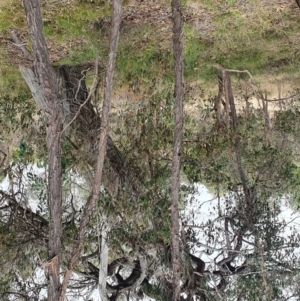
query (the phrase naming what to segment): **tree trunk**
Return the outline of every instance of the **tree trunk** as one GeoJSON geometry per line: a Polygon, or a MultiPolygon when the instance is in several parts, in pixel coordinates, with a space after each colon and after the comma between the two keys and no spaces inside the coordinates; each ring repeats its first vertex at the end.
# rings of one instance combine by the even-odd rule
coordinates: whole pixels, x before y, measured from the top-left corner
{"type": "MultiPolygon", "coordinates": [[[[85,102],[88,91],[82,74],[84,70],[82,66],[71,67],[65,65],[56,68],[54,76],[57,83],[60,97],[60,107],[63,123],[66,124],[73,119],[76,114],[78,115],[72,123],[72,129],[64,133],[68,136],[74,147],[79,149],[84,148],[85,159],[91,166],[95,166],[97,158],[96,152],[101,119],[90,101],[85,102]],[[77,114],[80,106],[84,103],[84,105],[77,114]],[[76,141],[71,140],[74,135],[76,137],[76,141]]],[[[123,156],[109,135],[107,137],[107,147],[106,151],[107,161],[105,165],[105,169],[103,175],[103,184],[114,198],[124,191],[131,191],[136,194],[139,190],[140,186],[133,172],[130,171],[130,167],[125,165],[125,161],[123,156]]],[[[38,106],[42,109],[46,107],[44,98],[39,88],[38,81],[32,69],[28,67],[20,66],[20,70],[38,106]]]]}
{"type": "Polygon", "coordinates": [[[182,25],[181,2],[180,0],[171,0],[173,24],[173,46],[175,67],[174,106],[174,118],[175,122],[174,137],[174,141],[172,163],[172,190],[171,194],[172,202],[171,208],[172,220],[172,257],[173,279],[173,301],[180,301],[180,279],[181,273],[180,252],[179,229],[179,217],[178,206],[180,183],[180,159],[182,142],[183,130],[183,95],[184,91],[183,74],[182,36],[182,25]]]}
{"type": "Polygon", "coordinates": [[[119,31],[122,18],[122,4],[121,0],[113,0],[113,12],[110,42],[110,46],[106,72],[106,81],[104,93],[104,99],[102,111],[102,117],[101,121],[97,160],[95,168],[93,185],[91,194],[88,199],[86,205],[85,205],[78,232],[75,238],[70,260],[69,259],[68,267],[65,273],[61,292],[60,301],[64,300],[68,282],[76,261],[80,254],[81,246],[89,217],[96,204],[99,197],[102,178],[102,174],[107,143],[107,138],[109,130],[109,116],[111,105],[111,99],[116,58],[119,35],[119,31]]]}
{"type": "Polygon", "coordinates": [[[40,7],[38,0],[25,0],[23,1],[27,19],[28,27],[31,39],[33,51],[35,77],[37,81],[34,85],[41,100],[41,108],[43,111],[46,123],[46,135],[48,155],[48,194],[50,221],[49,224],[49,241],[48,245],[49,259],[47,264],[48,270],[48,300],[55,301],[59,300],[60,290],[60,282],[59,275],[61,251],[62,221],[62,198],[61,193],[62,189],[61,178],[61,160],[60,137],[60,128],[61,124],[57,90],[54,79],[54,74],[50,65],[48,51],[43,32],[43,26],[40,7]]]}
{"type": "Polygon", "coordinates": [[[101,300],[102,301],[107,301],[106,284],[107,286],[106,278],[107,280],[108,262],[108,243],[107,245],[108,234],[110,230],[110,227],[109,222],[107,216],[103,215],[101,215],[102,219],[101,234],[100,259],[99,277],[98,279],[99,289],[99,293],[101,300]]]}

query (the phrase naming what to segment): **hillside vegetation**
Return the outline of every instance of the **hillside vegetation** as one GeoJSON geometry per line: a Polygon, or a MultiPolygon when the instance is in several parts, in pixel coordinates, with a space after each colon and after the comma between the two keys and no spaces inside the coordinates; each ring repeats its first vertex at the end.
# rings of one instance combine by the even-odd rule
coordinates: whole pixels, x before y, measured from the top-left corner
{"type": "MultiPolygon", "coordinates": [[[[218,0],[214,1],[186,1],[184,5],[184,30],[185,76],[188,83],[200,80],[208,84],[215,80],[216,70],[213,65],[217,63],[231,69],[246,69],[259,78],[268,77],[291,78],[292,87],[297,87],[299,70],[300,30],[299,9],[293,0],[251,0],[247,1],[229,0],[218,0]]],[[[168,1],[151,0],[143,1],[125,1],[125,4],[117,66],[118,70],[117,77],[119,87],[126,86],[134,90],[147,86],[155,79],[170,80],[172,76],[171,29],[171,15],[168,1]]],[[[82,0],[56,1],[42,1],[44,28],[52,62],[57,65],[65,64],[75,65],[93,62],[97,50],[103,63],[106,58],[110,19],[110,10],[109,1],[96,1],[82,0]]],[[[0,6],[0,37],[2,42],[1,53],[1,84],[2,88],[18,86],[20,77],[17,69],[18,63],[24,63],[24,59],[19,49],[12,44],[8,28],[17,29],[26,43],[30,44],[23,9],[19,0],[2,0],[0,6]]]]}
{"type": "Polygon", "coordinates": [[[300,12],[295,0],[182,0],[184,71],[181,73],[180,39],[176,40],[179,51],[173,50],[173,20],[169,0],[123,0],[123,18],[117,18],[117,6],[121,1],[97,0],[24,0],[25,12],[21,0],[0,0],[0,263],[3,272],[0,276],[0,299],[4,301],[42,300],[101,300],[105,301],[138,300],[175,300],[226,301],[273,301],[300,300],[300,265],[298,215],[300,200],[300,12]],[[203,185],[212,193],[213,200],[204,200],[203,185]],[[40,2],[42,11],[27,9],[40,2]],[[174,85],[174,67],[178,68],[178,79],[174,85]],[[291,214],[290,219],[281,213],[282,209],[291,214]],[[174,65],[174,51],[178,60],[174,65]]]}

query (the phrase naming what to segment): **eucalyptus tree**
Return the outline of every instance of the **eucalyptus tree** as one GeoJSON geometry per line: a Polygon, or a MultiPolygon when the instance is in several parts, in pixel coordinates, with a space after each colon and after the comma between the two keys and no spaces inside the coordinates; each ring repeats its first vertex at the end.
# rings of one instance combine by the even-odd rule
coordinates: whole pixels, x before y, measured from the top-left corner
{"type": "Polygon", "coordinates": [[[179,207],[178,205],[179,201],[180,179],[180,169],[183,133],[183,98],[184,94],[183,63],[183,57],[182,34],[183,29],[182,25],[181,0],[171,0],[173,27],[173,47],[175,71],[174,83],[175,81],[174,90],[174,143],[172,161],[172,176],[171,197],[172,203],[171,207],[172,225],[172,257],[173,279],[173,301],[180,301],[180,276],[181,272],[180,245],[180,240],[179,235],[180,231],[179,212],[179,207]]]}
{"type": "MultiPolygon", "coordinates": [[[[182,215],[183,222],[180,235],[182,247],[180,255],[182,261],[181,290],[189,299],[212,300],[240,298],[246,300],[251,298],[277,300],[284,298],[284,289],[289,288],[297,297],[297,287],[289,284],[298,276],[298,258],[294,250],[297,246],[297,234],[293,233],[288,237],[282,237],[282,230],[288,227],[278,216],[280,210],[279,201],[288,191],[290,198],[298,189],[298,168],[294,161],[296,148],[291,152],[291,144],[283,143],[282,115],[278,114],[275,130],[270,130],[271,146],[266,138],[264,116],[253,110],[236,114],[237,121],[235,129],[231,120],[227,122],[227,114],[226,109],[220,112],[221,120],[214,119],[215,112],[206,110],[206,123],[195,129],[194,120],[188,118],[182,152],[183,168],[186,178],[193,182],[202,182],[219,194],[219,202],[211,205],[210,210],[214,212],[215,219],[200,223],[187,218],[197,214],[207,214],[195,206],[188,216],[182,215]],[[247,203],[238,167],[239,163],[246,178],[245,184],[250,198],[247,203]],[[235,151],[237,134],[240,139],[239,152],[235,151]],[[225,119],[221,127],[217,123],[225,119]]],[[[173,142],[173,121],[170,112],[173,105],[173,89],[171,84],[145,100],[134,113],[131,106],[124,110],[118,122],[118,132],[122,137],[122,157],[127,154],[126,166],[131,173],[129,179],[140,178],[119,196],[112,195],[108,189],[102,190],[98,202],[99,207],[110,220],[111,228],[107,240],[109,255],[107,290],[108,300],[118,300],[125,296],[136,297],[146,295],[158,300],[171,298],[173,293],[170,248],[171,229],[170,204],[170,179],[173,142]]],[[[15,156],[14,167],[8,172],[13,183],[9,192],[2,191],[1,235],[6,238],[5,250],[14,249],[10,254],[16,259],[8,270],[6,291],[41,298],[47,282],[37,283],[31,277],[39,267],[47,267],[47,249],[49,222],[47,207],[47,180],[33,168],[27,170],[34,151],[23,143],[15,156]],[[39,198],[37,210],[33,210],[28,202],[39,198]]],[[[67,266],[74,236],[78,230],[84,202],[91,189],[92,169],[77,164],[76,155],[82,157],[78,149],[72,150],[66,140],[62,146],[64,166],[62,178],[64,202],[62,267],[67,266]],[[84,180],[78,175],[87,170],[84,180]]],[[[67,297],[77,299],[81,296],[87,296],[98,284],[100,275],[101,215],[95,210],[89,218],[86,234],[82,243],[84,248],[74,266],[67,297]]],[[[186,184],[181,186],[180,207],[189,206],[183,193],[192,194],[192,190],[186,184]]],[[[285,131],[289,128],[285,119],[285,131]]]]}
{"type": "MultiPolygon", "coordinates": [[[[199,112],[204,119],[199,122],[195,116],[187,118],[183,143],[181,148],[182,127],[181,108],[183,81],[182,75],[180,2],[172,3],[177,7],[174,11],[174,39],[175,61],[179,62],[175,90],[179,112],[175,125],[171,114],[174,98],[174,89],[169,82],[155,83],[140,98],[139,106],[128,105],[129,109],[116,116],[117,130],[110,135],[102,126],[107,112],[100,118],[97,101],[93,97],[94,89],[99,88],[98,77],[88,89],[86,74],[91,64],[76,66],[49,66],[47,55],[37,58],[25,49],[16,32],[11,33],[16,45],[21,45],[24,55],[36,61],[36,69],[26,65],[20,68],[24,78],[47,120],[53,118],[60,131],[50,131],[50,124],[46,123],[48,138],[62,148],[61,154],[39,162],[42,167],[48,169],[52,161],[63,164],[56,180],[60,192],[61,212],[49,216],[48,207],[52,202],[48,195],[50,182],[30,165],[36,157],[36,149],[27,141],[21,143],[8,174],[10,189],[1,191],[1,237],[5,243],[1,244],[2,262],[6,272],[1,281],[4,297],[42,299],[48,281],[41,276],[45,274],[52,279],[49,285],[50,295],[77,299],[86,297],[101,283],[102,298],[117,300],[124,298],[141,298],[146,295],[158,300],[178,299],[181,290],[189,300],[239,300],[261,299],[278,300],[284,298],[283,290],[289,288],[297,296],[299,288],[288,283],[298,278],[298,259],[294,252],[298,237],[293,233],[290,238],[283,238],[280,231],[287,226],[277,216],[280,209],[277,200],[288,191],[291,196],[299,187],[297,180],[298,168],[294,161],[297,150],[284,143],[289,122],[296,122],[297,110],[291,115],[278,114],[274,128],[267,127],[263,113],[252,110],[237,113],[228,69],[220,68],[219,95],[214,99],[215,105],[199,112]],[[200,224],[182,215],[182,225],[176,224],[174,246],[170,245],[172,235],[171,220],[178,215],[177,203],[182,208],[188,204],[186,195],[193,192],[187,183],[179,186],[179,159],[182,163],[182,182],[203,182],[218,194],[227,196],[215,207],[216,219],[200,224]],[[62,293],[58,275],[46,270],[53,268],[67,270],[62,293]],[[56,233],[62,232],[60,238],[49,236],[53,216],[62,221],[55,225],[56,233]],[[177,161],[177,169],[173,168],[175,189],[171,185],[172,153],[177,161]],[[48,256],[48,244],[54,243],[60,250],[48,256]],[[175,199],[174,216],[170,215],[171,194],[175,199]],[[110,229],[108,233],[103,230],[103,215],[110,229]],[[178,144],[174,144],[174,125],[178,134],[178,144]],[[53,100],[60,105],[47,112],[53,100]],[[36,208],[32,208],[33,194],[38,199],[36,208]],[[106,160],[97,156],[104,153],[107,137],[106,160]],[[52,81],[39,79],[45,73],[52,81]],[[46,92],[53,98],[49,104],[46,92]],[[101,164],[105,167],[101,180],[101,164]],[[36,283],[37,276],[43,281],[36,283]],[[100,135],[104,139],[98,144],[100,135]],[[90,200],[84,209],[86,199],[90,200]],[[103,187],[98,186],[103,179],[103,187]],[[49,83],[54,86],[43,87],[49,83]],[[103,258],[105,252],[109,257],[103,258]]],[[[107,89],[111,86],[114,55],[109,57],[107,89]]],[[[116,14],[117,21],[112,34],[117,42],[120,15],[116,14]]],[[[35,7],[26,11],[37,13],[38,1],[26,1],[35,7]]],[[[46,44],[33,27],[32,32],[41,38],[40,42],[33,50],[46,44]]],[[[96,61],[94,70],[96,75],[103,72],[96,61]]],[[[47,143],[46,153],[57,150],[47,143]]],[[[110,99],[108,89],[104,98],[110,99]]],[[[41,25],[38,15],[35,19],[41,25]]]]}
{"type": "Polygon", "coordinates": [[[61,171],[61,117],[59,105],[59,93],[55,83],[55,79],[50,65],[48,51],[45,39],[43,33],[43,26],[39,2],[38,0],[25,0],[23,2],[27,18],[28,28],[30,33],[33,50],[33,59],[36,82],[36,87],[40,94],[39,103],[44,115],[46,127],[46,137],[48,154],[48,158],[49,212],[50,217],[49,224],[49,237],[48,248],[49,252],[48,273],[49,280],[48,287],[48,300],[58,300],[60,295],[60,279],[59,279],[61,255],[62,219],[62,194],[61,171]]]}
{"type": "MultiPolygon", "coordinates": [[[[39,0],[24,0],[24,6],[27,18],[28,27],[33,47],[32,55],[34,68],[23,67],[21,71],[45,117],[47,149],[48,153],[48,196],[49,212],[50,218],[48,227],[49,231],[48,241],[49,259],[46,265],[48,272],[48,300],[64,300],[69,277],[75,263],[79,255],[81,244],[89,215],[99,196],[100,187],[104,158],[106,147],[107,135],[109,128],[109,115],[116,53],[118,43],[119,29],[122,14],[121,5],[118,1],[114,1],[115,15],[112,23],[111,46],[107,68],[105,99],[100,131],[99,146],[99,152],[95,169],[93,190],[85,208],[80,224],[78,232],[75,236],[75,242],[73,248],[72,254],[64,279],[62,287],[60,283],[61,255],[61,247],[63,231],[62,220],[62,181],[61,148],[62,120],[64,112],[62,108],[63,102],[61,98],[66,92],[60,90],[57,84],[58,79],[49,61],[49,56],[46,43],[43,32],[43,25],[39,0]]],[[[25,54],[29,56],[28,50],[23,48],[25,54]]],[[[73,119],[77,117],[79,111],[77,111],[73,119]]],[[[77,93],[74,101],[76,101],[77,93]]],[[[81,87],[76,87],[77,90],[81,87]]]]}

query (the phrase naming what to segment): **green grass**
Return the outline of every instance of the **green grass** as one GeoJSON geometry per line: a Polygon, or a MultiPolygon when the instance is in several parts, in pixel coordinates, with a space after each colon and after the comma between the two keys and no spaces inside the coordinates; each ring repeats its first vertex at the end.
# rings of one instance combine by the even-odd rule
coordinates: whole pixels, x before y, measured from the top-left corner
{"type": "Polygon", "coordinates": [[[145,85],[147,87],[151,86],[154,82],[158,81],[162,78],[166,80],[172,76],[173,72],[173,56],[167,42],[163,40],[163,36],[160,36],[150,24],[144,24],[138,28],[132,27],[127,27],[121,31],[120,41],[117,60],[117,79],[119,83],[128,86],[141,86],[145,85]],[[157,42],[161,40],[161,44],[157,42]]]}
{"type": "Polygon", "coordinates": [[[102,6],[89,3],[80,2],[75,6],[68,7],[59,5],[56,6],[56,15],[54,16],[46,13],[45,17],[46,23],[44,20],[44,28],[46,36],[58,42],[63,42],[67,40],[74,39],[78,39],[82,38],[89,39],[93,38],[94,32],[92,28],[92,23],[102,18],[103,17],[110,16],[110,9],[106,2],[106,4],[102,6]]]}
{"type": "MultiPolygon", "coordinates": [[[[44,25],[44,31],[46,38],[56,45],[62,45],[68,49],[69,54],[61,59],[55,64],[64,64],[77,65],[95,59],[96,50],[103,54],[107,45],[100,44],[101,36],[92,27],[92,23],[103,17],[110,15],[110,10],[109,3],[106,1],[99,5],[89,2],[77,1],[75,7],[73,4],[68,6],[57,4],[53,5],[49,3],[49,7],[42,6],[43,19],[44,25]]],[[[29,49],[30,45],[27,29],[26,20],[24,9],[20,1],[13,0],[0,3],[0,33],[5,37],[10,38],[8,31],[9,28],[17,29],[24,34],[23,39],[27,40],[29,49]]],[[[9,62],[10,60],[8,52],[2,49],[0,52],[1,61],[0,72],[0,85],[2,89],[10,89],[15,92],[18,89],[24,90],[23,81],[21,78],[20,72],[17,67],[12,67],[9,62]]]]}
{"type": "MultiPolygon", "coordinates": [[[[271,15],[267,10],[260,8],[253,11],[251,15],[246,15],[234,5],[236,1],[224,1],[228,7],[218,13],[215,11],[212,18],[212,29],[210,39],[203,38],[202,33],[197,31],[191,26],[185,26],[185,67],[185,75],[188,80],[196,80],[200,78],[205,81],[211,81],[216,72],[213,67],[213,63],[218,63],[228,68],[235,69],[248,69],[252,74],[257,75],[270,72],[278,72],[286,70],[292,71],[293,70],[297,71],[300,61],[299,55],[295,55],[300,52],[299,43],[290,44],[292,39],[296,40],[300,38],[294,35],[300,31],[299,22],[289,21],[283,22],[281,16],[275,15],[271,15]],[[287,47],[288,43],[292,47],[287,47]]],[[[211,8],[209,2],[206,2],[207,7],[211,8]]]]}
{"type": "Polygon", "coordinates": [[[103,49],[100,48],[93,44],[88,44],[83,47],[81,46],[74,46],[70,48],[69,49],[69,53],[68,55],[57,62],[56,65],[66,65],[75,66],[84,63],[95,61],[96,55],[97,51],[98,52],[101,59],[106,56],[106,54],[103,49]]]}
{"type": "Polygon", "coordinates": [[[158,49],[151,46],[143,49],[137,53],[133,48],[127,48],[120,50],[117,63],[117,71],[119,74],[119,80],[125,84],[133,85],[134,83],[138,82],[139,85],[144,85],[149,86],[154,80],[165,77],[170,77],[170,73],[172,72],[171,64],[172,66],[171,53],[164,50],[158,49]]]}
{"type": "Polygon", "coordinates": [[[7,35],[7,29],[13,26],[14,28],[21,29],[25,27],[26,25],[26,20],[23,7],[21,1],[12,0],[10,1],[1,0],[0,7],[0,33],[6,35],[7,35]]]}
{"type": "Polygon", "coordinates": [[[19,93],[23,93],[29,90],[28,89],[28,88],[18,68],[16,67],[11,66],[7,64],[2,64],[0,70],[0,93],[6,93],[12,95],[18,95],[19,93]]]}
{"type": "MultiPolygon", "coordinates": [[[[217,72],[213,66],[216,62],[232,69],[248,69],[251,73],[260,75],[266,72],[298,72],[300,60],[300,19],[285,11],[281,14],[275,14],[260,6],[260,1],[256,0],[248,1],[249,9],[238,5],[240,1],[234,0],[213,1],[209,0],[197,4],[200,10],[211,18],[211,29],[209,35],[197,30],[192,23],[184,25],[184,57],[186,81],[196,81],[200,79],[207,82],[214,80],[217,72]]],[[[47,39],[55,45],[61,45],[68,49],[68,55],[60,59],[56,64],[64,64],[75,65],[94,60],[96,51],[100,53],[101,60],[105,63],[108,46],[108,28],[102,28],[101,20],[105,17],[109,18],[111,11],[108,1],[76,1],[69,5],[51,4],[42,5],[43,13],[44,29],[47,39]]],[[[117,79],[120,85],[133,86],[137,84],[149,86],[157,79],[171,80],[173,75],[172,33],[170,28],[164,32],[152,24],[137,25],[133,24],[122,27],[117,62],[117,79]]],[[[22,6],[18,0],[2,2],[0,6],[0,32],[7,36],[8,27],[20,28],[27,35],[25,16],[22,6]]],[[[0,85],[8,87],[15,84],[18,77],[15,73],[19,74],[18,70],[1,66],[0,71],[6,78],[0,78],[0,85]]],[[[189,7],[190,0],[185,2],[185,10],[189,7]]],[[[3,60],[6,54],[0,54],[3,60]]]]}

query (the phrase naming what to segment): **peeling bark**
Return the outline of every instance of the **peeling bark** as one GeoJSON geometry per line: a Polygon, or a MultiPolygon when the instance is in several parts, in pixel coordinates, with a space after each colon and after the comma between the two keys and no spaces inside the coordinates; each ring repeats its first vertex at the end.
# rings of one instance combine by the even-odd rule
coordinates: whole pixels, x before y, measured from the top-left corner
{"type": "Polygon", "coordinates": [[[43,111],[45,111],[47,108],[46,99],[45,101],[44,95],[41,90],[36,77],[33,70],[31,68],[20,66],[19,68],[23,77],[25,80],[39,108],[43,111]]]}

